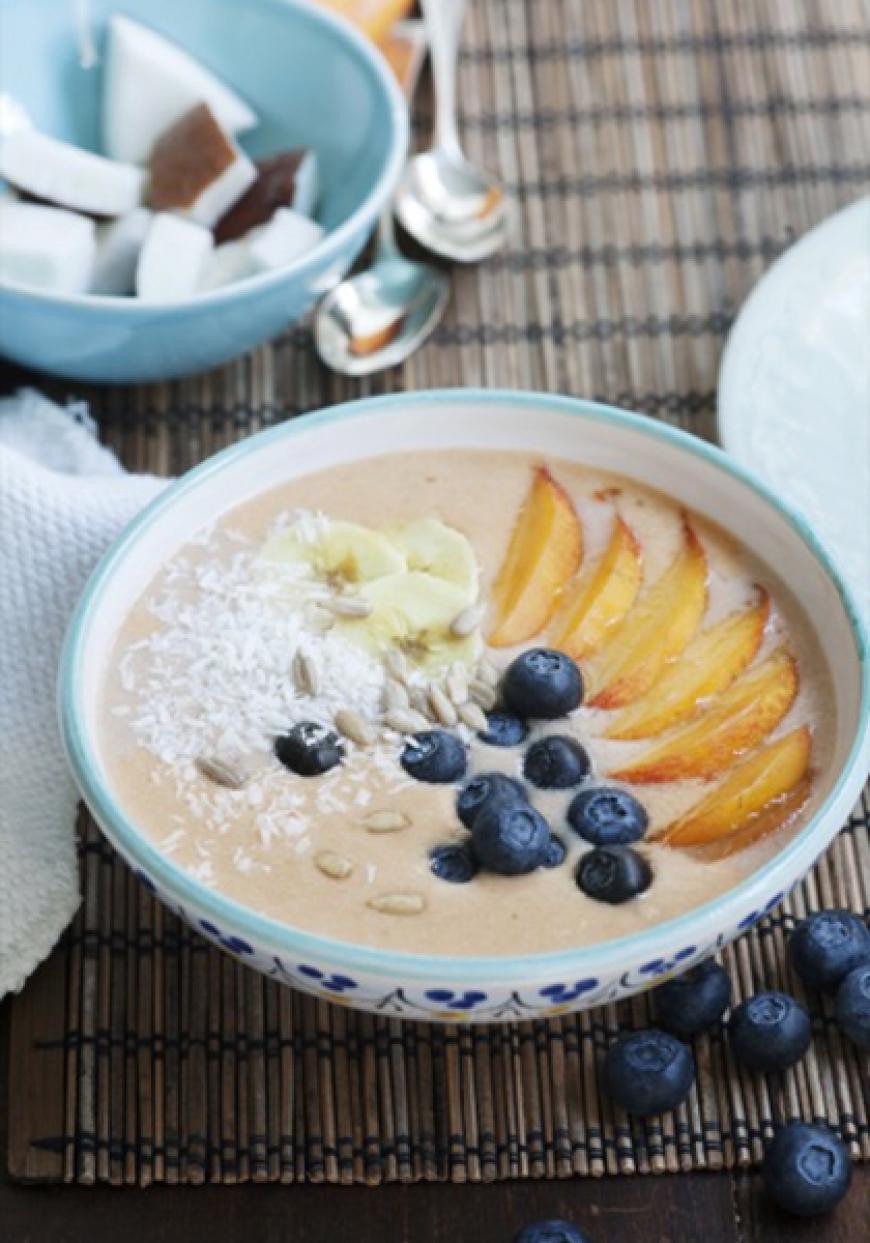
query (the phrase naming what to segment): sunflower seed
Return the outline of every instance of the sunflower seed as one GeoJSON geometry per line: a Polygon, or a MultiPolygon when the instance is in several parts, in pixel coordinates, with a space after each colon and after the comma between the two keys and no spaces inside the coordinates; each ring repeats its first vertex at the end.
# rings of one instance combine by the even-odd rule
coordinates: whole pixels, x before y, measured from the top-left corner
{"type": "Polygon", "coordinates": [[[294,657],[292,667],[294,680],[298,690],[314,698],[319,694],[321,687],[320,671],[316,663],[311,656],[299,650],[294,657]]]}
{"type": "Polygon", "coordinates": [[[413,915],[421,913],[425,907],[425,901],[422,895],[414,893],[395,893],[381,895],[370,899],[367,904],[371,908],[382,913],[394,915],[413,915]]]}
{"type": "Polygon", "coordinates": [[[476,732],[486,730],[488,724],[486,716],[481,707],[477,703],[469,702],[459,706],[458,713],[461,722],[476,732]]]}
{"type": "Polygon", "coordinates": [[[409,817],[400,812],[388,810],[372,811],[363,820],[363,825],[369,832],[378,833],[393,832],[407,828],[412,824],[409,817]]]}
{"type": "Polygon", "coordinates": [[[404,734],[413,734],[426,729],[430,722],[421,713],[411,708],[395,708],[386,714],[384,720],[388,727],[404,734]]]}
{"type": "Polygon", "coordinates": [[[497,687],[500,679],[500,675],[498,669],[485,657],[480,660],[477,667],[476,674],[476,679],[494,688],[497,687]]]}
{"type": "Polygon", "coordinates": [[[467,701],[468,695],[468,683],[465,669],[459,665],[454,665],[448,672],[445,684],[447,694],[453,703],[457,707],[467,701]]]}
{"type": "Polygon", "coordinates": [[[240,789],[245,786],[250,779],[251,774],[239,759],[217,756],[207,757],[203,756],[197,758],[195,762],[196,766],[205,777],[217,784],[232,789],[240,789]]]}
{"type": "Polygon", "coordinates": [[[403,683],[391,677],[386,680],[383,697],[386,710],[406,708],[410,706],[408,692],[403,683]]]}
{"type": "Polygon", "coordinates": [[[353,873],[353,863],[346,858],[336,853],[328,851],[322,851],[317,854],[314,859],[315,864],[321,872],[333,879],[345,879],[353,873]]]}
{"type": "Polygon", "coordinates": [[[475,679],[470,683],[469,690],[470,699],[486,711],[490,711],[494,708],[497,698],[495,689],[479,679],[475,679]]]}
{"type": "Polygon", "coordinates": [[[430,719],[432,718],[432,712],[427,695],[423,689],[419,687],[411,687],[409,690],[409,701],[410,705],[413,710],[430,719]]]}
{"type": "Polygon", "coordinates": [[[338,617],[360,619],[368,617],[372,611],[372,606],[370,602],[358,596],[334,596],[324,601],[324,607],[338,617]]]}
{"type": "Polygon", "coordinates": [[[452,621],[449,628],[452,635],[462,638],[470,635],[478,629],[484,614],[484,605],[476,604],[463,609],[452,621]]]}
{"type": "Polygon", "coordinates": [[[407,685],[410,673],[406,657],[397,647],[388,649],[384,658],[384,662],[388,672],[394,679],[403,685],[407,685]]]}
{"type": "Polygon", "coordinates": [[[427,694],[428,701],[431,711],[438,723],[448,728],[455,726],[458,720],[456,708],[439,685],[435,683],[430,683],[427,694]]]}
{"type": "Polygon", "coordinates": [[[377,734],[371,723],[354,710],[346,708],[341,708],[335,713],[334,722],[339,732],[352,741],[362,746],[369,746],[375,741],[377,734]]]}

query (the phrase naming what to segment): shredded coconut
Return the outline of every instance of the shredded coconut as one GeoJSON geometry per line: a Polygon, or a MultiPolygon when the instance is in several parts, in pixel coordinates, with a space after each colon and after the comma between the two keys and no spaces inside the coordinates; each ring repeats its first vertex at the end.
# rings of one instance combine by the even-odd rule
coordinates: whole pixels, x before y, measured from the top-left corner
{"type": "MultiPolygon", "coordinates": [[[[332,630],[317,631],[308,624],[307,609],[328,593],[323,583],[270,566],[266,575],[256,547],[241,544],[230,531],[209,532],[207,538],[198,535],[165,568],[145,605],[157,624],[152,634],[125,647],[117,671],[126,702],[116,710],[136,742],[156,759],[155,781],[167,780],[200,834],[227,834],[252,813],[255,832],[247,846],[267,853],[278,839],[308,850],[311,825],[297,782],[267,780],[278,764],[273,752],[274,739],[301,720],[313,720],[331,728],[336,711],[350,706],[370,722],[378,721],[385,677],[382,663],[332,630]],[[194,763],[199,756],[251,756],[257,769],[248,785],[239,789],[221,787],[203,777],[194,763]],[[300,650],[316,664],[317,696],[301,693],[292,675],[294,657],[300,650]]],[[[407,784],[395,757],[404,740],[398,734],[363,752],[345,739],[346,761],[317,781],[317,811],[340,813],[365,806],[371,796],[365,785],[372,766],[397,789],[407,784]]],[[[280,518],[276,530],[292,523],[305,539],[317,540],[328,522],[324,515],[294,511],[280,518]]],[[[201,861],[190,873],[206,883],[214,882],[211,863],[199,839],[194,843],[201,861]]],[[[261,867],[240,844],[233,854],[234,865],[242,872],[261,867]]],[[[163,841],[164,850],[175,851],[183,839],[178,828],[163,841]]]]}

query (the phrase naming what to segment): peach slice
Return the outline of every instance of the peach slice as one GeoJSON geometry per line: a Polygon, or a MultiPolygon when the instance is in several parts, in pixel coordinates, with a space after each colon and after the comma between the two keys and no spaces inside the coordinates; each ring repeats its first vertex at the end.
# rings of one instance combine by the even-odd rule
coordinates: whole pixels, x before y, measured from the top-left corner
{"type": "Polygon", "coordinates": [[[783,648],[760,665],[750,670],[725,691],[698,717],[672,732],[664,742],[624,768],[610,774],[613,778],[639,784],[661,783],[691,778],[710,778],[731,767],[742,754],[754,749],[779,722],[793,703],[798,687],[798,676],[795,661],[783,648]]]}
{"type": "Polygon", "coordinates": [[[763,590],[759,603],[752,608],[730,614],[718,623],[697,635],[687,647],[680,658],[669,666],[644,697],[622,711],[606,733],[607,738],[625,740],[639,739],[659,734],[697,713],[704,701],[718,694],[731,684],[755,658],[761,643],[769,615],[769,597],[763,590]]]}
{"type": "Polygon", "coordinates": [[[588,702],[594,707],[609,709],[621,707],[638,699],[648,691],[669,661],[680,654],[693,637],[701,621],[707,600],[707,562],[703,547],[691,527],[686,521],[684,546],[672,563],[640,598],[586,671],[592,694],[588,702]]]}
{"type": "Polygon", "coordinates": [[[772,801],[748,820],[744,827],[729,835],[700,848],[696,852],[699,857],[711,862],[732,856],[770,835],[794,819],[807,802],[813,785],[812,775],[808,772],[790,792],[772,801]]]}
{"type": "Polygon", "coordinates": [[[582,556],[582,529],[570,499],[546,467],[538,467],[535,472],[530,492],[520,512],[492,592],[496,620],[488,639],[493,647],[509,647],[534,637],[542,630],[554,612],[560,591],[577,570],[582,556]]]}
{"type": "Polygon", "coordinates": [[[806,799],[809,785],[808,770],[811,747],[811,735],[808,726],[802,726],[754,753],[732,770],[729,775],[697,804],[663,831],[660,838],[666,845],[683,847],[717,845],[717,857],[733,853],[777,828],[796,812],[806,799]]]}
{"type": "Polygon", "coordinates": [[[578,661],[602,646],[612,629],[622,621],[634,603],[642,581],[642,568],[640,547],[632,531],[621,517],[617,516],[609,543],[603,555],[589,573],[580,577],[574,590],[566,593],[566,600],[555,621],[551,637],[552,645],[578,661]]]}

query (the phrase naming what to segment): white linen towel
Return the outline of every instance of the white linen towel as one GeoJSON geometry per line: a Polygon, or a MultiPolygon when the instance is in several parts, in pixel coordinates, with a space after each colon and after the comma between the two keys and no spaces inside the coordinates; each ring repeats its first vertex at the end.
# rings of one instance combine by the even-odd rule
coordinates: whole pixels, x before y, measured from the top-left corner
{"type": "Polygon", "coordinates": [[[126,475],[113,454],[96,442],[94,425],[82,403],[62,409],[33,390],[0,400],[0,997],[21,987],[29,974],[47,956],[78,907],[79,895],[74,833],[77,793],[62,753],[55,708],[58,657],[69,617],[88,577],[103,551],[126,523],[166,482],[155,477],[126,475]]]}

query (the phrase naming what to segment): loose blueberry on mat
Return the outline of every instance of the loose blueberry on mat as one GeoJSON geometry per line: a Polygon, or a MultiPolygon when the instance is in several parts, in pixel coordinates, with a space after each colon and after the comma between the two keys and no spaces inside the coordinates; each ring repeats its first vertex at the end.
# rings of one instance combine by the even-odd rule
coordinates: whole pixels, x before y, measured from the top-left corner
{"type": "Polygon", "coordinates": [[[492,746],[505,747],[511,747],[519,745],[525,740],[528,734],[528,727],[525,721],[519,717],[502,711],[496,710],[487,714],[487,728],[477,734],[480,740],[492,746]]]}
{"type": "Polygon", "coordinates": [[[643,1117],[674,1109],[686,1099],[694,1079],[695,1063],[688,1046],[670,1034],[655,1028],[623,1035],[608,1050],[605,1063],[605,1086],[611,1098],[627,1112],[643,1117]]]}
{"type": "Polygon", "coordinates": [[[578,865],[576,879],[577,886],[591,898],[613,904],[620,904],[637,896],[648,888],[652,880],[652,871],[646,860],[629,846],[608,846],[594,849],[583,855],[578,865]]]}
{"type": "Polygon", "coordinates": [[[472,848],[479,863],[490,871],[506,875],[516,875],[530,872],[545,863],[550,839],[549,825],[542,815],[529,805],[497,803],[483,809],[474,819],[472,834],[472,848]]]}
{"type": "Polygon", "coordinates": [[[800,1216],[812,1216],[830,1211],[845,1195],[851,1179],[851,1162],[845,1145],[837,1135],[826,1127],[799,1122],[791,1122],[777,1131],[765,1152],[762,1173],[765,1189],[770,1197],[784,1210],[800,1216]]]}
{"type": "Polygon", "coordinates": [[[457,781],[464,776],[466,768],[466,753],[462,742],[454,735],[443,730],[435,729],[411,735],[401,755],[401,765],[409,775],[420,781],[439,784],[457,781]]]}
{"type": "Polygon", "coordinates": [[[543,867],[550,869],[560,866],[566,857],[567,851],[566,846],[558,836],[552,835],[547,846],[543,867]]]}
{"type": "Polygon", "coordinates": [[[852,969],[841,981],[836,994],[835,1011],[837,1025],[844,1035],[862,1049],[870,1049],[870,962],[852,969]]]}
{"type": "Polygon", "coordinates": [[[561,1219],[551,1219],[533,1223],[523,1228],[514,1238],[513,1243],[592,1243],[588,1236],[580,1232],[578,1228],[568,1221],[561,1219]]]}
{"type": "Polygon", "coordinates": [[[320,775],[340,764],[344,756],[344,748],[338,736],[319,723],[304,721],[297,724],[286,734],[274,739],[274,754],[283,765],[298,775],[307,777],[320,775]]]}
{"type": "Polygon", "coordinates": [[[793,968],[806,986],[824,990],[835,990],[841,979],[853,968],[864,962],[870,962],[870,932],[860,917],[845,910],[826,910],[812,914],[802,921],[789,938],[788,949],[793,968]]]}
{"type": "Polygon", "coordinates": [[[779,992],[763,992],[751,997],[735,1008],[730,1018],[728,1027],[732,1047],[736,1057],[751,1070],[765,1072],[782,1070],[796,1063],[806,1053],[811,1041],[811,1020],[806,1010],[790,995],[779,992]]]}
{"type": "Polygon", "coordinates": [[[440,879],[453,883],[465,884],[474,878],[477,871],[477,863],[470,850],[464,845],[450,844],[433,848],[430,854],[430,868],[433,874],[440,879]]]}
{"type": "Polygon", "coordinates": [[[683,1037],[689,1037],[713,1027],[719,1022],[730,1002],[731,982],[725,969],[712,959],[708,959],[679,976],[669,980],[656,988],[653,995],[657,1020],[663,1028],[683,1037]]]}
{"type": "Polygon", "coordinates": [[[510,711],[522,718],[555,719],[566,715],[578,707],[582,700],[583,690],[582,678],[576,663],[563,653],[545,648],[535,648],[522,653],[506,669],[501,686],[502,699],[510,711]]]}
{"type": "Polygon", "coordinates": [[[527,802],[523,785],[517,780],[499,772],[477,774],[462,788],[457,799],[457,812],[460,820],[466,828],[471,829],[476,817],[484,807],[489,807],[497,803],[517,804],[527,802]]]}
{"type": "Polygon", "coordinates": [[[571,737],[562,735],[552,735],[535,741],[526,752],[523,769],[524,775],[533,785],[543,789],[566,789],[577,785],[588,776],[590,765],[588,754],[579,742],[571,737]]]}
{"type": "Polygon", "coordinates": [[[567,812],[567,819],[573,829],[582,837],[595,845],[606,845],[629,844],[641,839],[644,835],[648,826],[648,816],[640,802],[627,791],[613,787],[598,787],[579,792],[572,801],[567,812]]]}

